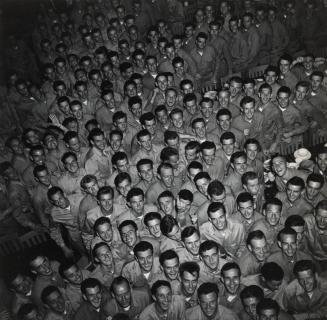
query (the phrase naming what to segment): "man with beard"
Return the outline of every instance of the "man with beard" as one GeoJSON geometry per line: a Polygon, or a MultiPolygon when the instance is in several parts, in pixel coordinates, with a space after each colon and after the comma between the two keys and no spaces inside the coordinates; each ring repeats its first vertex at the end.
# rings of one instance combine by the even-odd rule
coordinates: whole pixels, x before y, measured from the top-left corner
{"type": "Polygon", "coordinates": [[[148,293],[142,290],[132,289],[127,279],[121,276],[117,276],[113,281],[111,287],[111,292],[113,299],[109,300],[103,307],[103,312],[106,317],[113,317],[115,314],[120,313],[128,315],[131,320],[137,320],[140,314],[144,309],[150,302],[150,297],[148,293]]]}
{"type": "Polygon", "coordinates": [[[202,320],[207,319],[216,320],[220,319],[229,320],[234,320],[238,319],[237,315],[231,310],[220,304],[219,303],[219,290],[217,284],[209,282],[207,282],[200,285],[197,292],[199,303],[198,305],[186,310],[186,319],[191,320],[202,320]]]}
{"type": "Polygon", "coordinates": [[[65,289],[65,293],[69,300],[72,306],[72,309],[76,312],[82,302],[81,284],[83,280],[87,279],[90,275],[90,272],[87,270],[81,269],[72,261],[68,261],[61,264],[59,268],[59,273],[64,280],[66,284],[65,289]]]}
{"type": "Polygon", "coordinates": [[[185,320],[185,310],[184,299],[180,296],[172,294],[171,286],[168,281],[158,280],[152,285],[151,290],[152,297],[154,301],[153,303],[146,307],[140,315],[139,320],[150,320],[154,319],[156,320],[160,319],[179,320],[185,320]]]}

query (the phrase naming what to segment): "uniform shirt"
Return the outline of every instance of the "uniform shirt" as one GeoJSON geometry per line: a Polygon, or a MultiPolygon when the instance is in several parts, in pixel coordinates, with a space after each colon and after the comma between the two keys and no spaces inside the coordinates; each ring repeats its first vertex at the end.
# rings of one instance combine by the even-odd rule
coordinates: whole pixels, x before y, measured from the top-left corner
{"type": "MultiPolygon", "coordinates": [[[[211,320],[222,320],[220,319],[227,320],[237,320],[239,319],[235,312],[221,305],[218,305],[218,308],[217,313],[213,318],[212,316],[211,320]]],[[[206,320],[208,319],[202,311],[200,304],[196,306],[186,310],[186,319],[189,320],[206,320]]]]}
{"type": "Polygon", "coordinates": [[[158,314],[154,303],[151,304],[144,309],[140,315],[139,320],[163,320],[161,319],[170,320],[181,320],[190,319],[185,317],[185,305],[183,297],[175,295],[173,295],[167,313],[167,317],[158,314]]]}
{"type": "Polygon", "coordinates": [[[251,252],[247,249],[241,256],[238,260],[239,265],[241,268],[241,272],[243,277],[248,277],[246,276],[257,274],[261,272],[261,269],[262,265],[267,261],[261,261],[263,262],[258,261],[252,252],[251,252]]]}
{"type": "Polygon", "coordinates": [[[309,174],[308,173],[301,170],[291,168],[287,168],[287,170],[284,176],[283,177],[275,176],[275,180],[277,187],[279,191],[286,191],[286,185],[287,181],[295,176],[302,178],[305,182],[309,174]]]}
{"type": "Polygon", "coordinates": [[[160,153],[162,148],[158,145],[152,144],[152,148],[151,151],[147,151],[142,148],[137,151],[133,156],[131,159],[131,163],[135,165],[136,165],[139,160],[144,159],[148,159],[152,160],[154,164],[158,164],[160,161],[160,153]]]}
{"type": "Polygon", "coordinates": [[[163,252],[167,250],[172,250],[176,251],[181,249],[185,247],[181,241],[174,240],[169,238],[165,236],[163,236],[163,238],[160,243],[160,252],[163,252]]]}
{"type": "Polygon", "coordinates": [[[255,111],[252,119],[250,123],[245,118],[243,114],[240,115],[233,119],[232,124],[232,126],[244,133],[245,138],[254,138],[258,139],[262,133],[263,121],[264,120],[263,115],[259,112],[255,111]]]}
{"type": "Polygon", "coordinates": [[[216,284],[220,283],[221,275],[221,269],[225,263],[229,262],[229,261],[221,257],[219,257],[218,265],[216,269],[217,270],[213,270],[208,267],[202,260],[198,263],[200,267],[199,282],[199,283],[212,282],[216,283],[216,284]]]}
{"type": "Polygon", "coordinates": [[[153,264],[149,275],[148,278],[146,278],[137,261],[135,260],[128,263],[123,267],[121,274],[124,277],[128,280],[133,288],[140,288],[147,289],[151,287],[157,275],[162,273],[159,262],[159,258],[155,257],[153,259],[153,264]]]}
{"type": "Polygon", "coordinates": [[[86,172],[84,168],[79,168],[77,172],[75,174],[71,174],[69,171],[64,172],[58,180],[58,186],[63,190],[66,195],[77,194],[77,193],[81,194],[82,193],[80,185],[80,183],[82,179],[86,174],[86,172]]]}
{"type": "MultiPolygon", "coordinates": [[[[243,189],[243,185],[241,180],[242,176],[237,172],[234,170],[230,170],[229,174],[224,178],[223,183],[226,186],[230,188],[235,198],[239,192],[240,193],[243,189]]],[[[247,167],[246,172],[253,171],[253,170],[254,169],[247,165],[247,167]]]]}
{"type": "Polygon", "coordinates": [[[246,287],[242,284],[240,284],[235,296],[231,296],[227,291],[225,287],[225,286],[220,283],[219,288],[219,304],[220,304],[231,310],[237,314],[239,314],[243,309],[243,304],[240,297],[240,292],[246,287]]]}
{"type": "Polygon", "coordinates": [[[214,240],[224,248],[230,255],[235,256],[240,256],[245,247],[245,230],[243,225],[235,220],[228,217],[225,230],[218,231],[211,222],[205,222],[200,228],[200,233],[205,240],[214,240]]]}
{"type": "Polygon", "coordinates": [[[115,277],[119,276],[120,272],[117,268],[115,264],[114,264],[110,267],[99,264],[96,267],[92,272],[90,276],[91,278],[95,278],[100,281],[101,284],[109,290],[112,283],[112,282],[115,277]]]}
{"type": "Polygon", "coordinates": [[[216,179],[220,181],[222,181],[224,177],[225,172],[224,169],[224,162],[220,157],[216,156],[212,164],[209,165],[203,161],[202,162],[203,167],[203,171],[208,172],[210,176],[212,179],[216,179]]]}
{"type": "Polygon", "coordinates": [[[254,212],[252,218],[249,220],[244,218],[240,211],[236,211],[232,216],[232,218],[236,219],[238,221],[244,226],[246,234],[246,238],[249,232],[249,231],[252,227],[258,220],[262,219],[262,215],[259,212],[255,211],[254,212]]]}

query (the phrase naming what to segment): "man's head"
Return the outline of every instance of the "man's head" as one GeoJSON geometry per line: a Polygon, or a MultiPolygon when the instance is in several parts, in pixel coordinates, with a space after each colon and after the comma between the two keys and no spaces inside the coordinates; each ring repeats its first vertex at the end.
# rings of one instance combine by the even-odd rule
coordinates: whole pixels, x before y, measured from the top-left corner
{"type": "Polygon", "coordinates": [[[82,283],[83,279],[83,275],[81,269],[72,261],[65,261],[60,265],[59,269],[59,273],[63,279],[64,279],[69,283],[73,284],[74,285],[79,285],[82,283]]]}
{"type": "Polygon", "coordinates": [[[222,267],[221,272],[221,280],[226,290],[229,294],[235,295],[240,287],[241,270],[238,264],[234,262],[228,262],[222,267]]]}
{"type": "Polygon", "coordinates": [[[278,177],[282,177],[286,174],[287,170],[287,164],[286,160],[283,156],[279,155],[275,155],[271,160],[271,163],[272,169],[278,177]]]}
{"type": "Polygon", "coordinates": [[[178,276],[179,264],[179,258],[177,254],[174,250],[166,250],[160,254],[159,261],[162,269],[166,277],[170,281],[176,280],[178,276]]]}
{"type": "Polygon", "coordinates": [[[306,182],[305,191],[306,195],[309,200],[314,200],[316,196],[317,197],[320,192],[320,191],[324,185],[324,178],[321,174],[311,173],[307,178],[306,182]]]}
{"type": "Polygon", "coordinates": [[[152,244],[146,241],[139,241],[141,242],[137,243],[133,249],[135,259],[138,263],[142,271],[146,273],[151,271],[153,264],[153,248],[152,244]]]}
{"type": "Polygon", "coordinates": [[[300,260],[295,263],[293,270],[293,272],[300,285],[306,293],[312,293],[313,291],[317,286],[317,278],[316,269],[314,264],[313,261],[309,260],[300,260]]]}
{"type": "Polygon", "coordinates": [[[131,210],[137,214],[137,215],[141,215],[143,214],[144,206],[144,193],[142,189],[138,188],[131,188],[128,192],[126,197],[127,203],[131,210]]]}
{"type": "Polygon", "coordinates": [[[285,223],[285,227],[288,228],[292,228],[297,234],[297,239],[298,247],[302,241],[304,236],[305,226],[305,221],[303,217],[299,215],[291,215],[286,219],[285,223]]]}
{"type": "Polygon", "coordinates": [[[321,200],[316,206],[314,212],[315,219],[318,229],[324,232],[327,230],[327,200],[321,200]]]}
{"type": "Polygon", "coordinates": [[[146,152],[150,152],[152,149],[152,140],[150,132],[146,129],[141,129],[137,134],[137,141],[140,147],[141,148],[145,150],[146,152]]]}
{"type": "Polygon", "coordinates": [[[264,298],[264,293],[262,289],[258,286],[254,285],[251,285],[246,287],[241,291],[240,296],[243,306],[245,311],[252,320],[256,319],[257,317],[256,307],[259,302],[264,298]]]}
{"type": "Polygon", "coordinates": [[[202,143],[201,142],[200,148],[201,152],[201,156],[203,160],[207,165],[211,165],[214,163],[216,151],[216,147],[214,143],[211,141],[206,141],[202,143]]]}
{"type": "Polygon", "coordinates": [[[241,100],[240,104],[241,110],[244,116],[247,121],[252,121],[254,115],[255,109],[255,102],[254,98],[247,96],[246,96],[241,100]]]}
{"type": "Polygon", "coordinates": [[[150,159],[148,159],[144,158],[144,159],[139,160],[136,165],[138,173],[141,179],[147,182],[151,182],[152,181],[154,176],[153,167],[153,161],[150,159]]]}
{"type": "Polygon", "coordinates": [[[218,202],[212,202],[209,206],[207,210],[208,218],[209,220],[218,231],[224,231],[227,226],[227,222],[226,211],[225,207],[222,203],[218,202]]]}
{"type": "Polygon", "coordinates": [[[310,78],[311,88],[313,92],[317,92],[321,88],[324,77],[324,74],[320,71],[313,71],[310,76],[310,78]]]}
{"type": "Polygon", "coordinates": [[[160,227],[162,234],[171,239],[177,241],[181,241],[181,231],[177,221],[173,216],[169,215],[165,215],[162,219],[161,222],[160,227]]]}
{"type": "Polygon", "coordinates": [[[215,317],[219,310],[218,304],[219,290],[217,284],[212,282],[205,282],[199,286],[198,291],[197,290],[199,304],[203,313],[208,319],[212,319],[215,317]]]}
{"type": "Polygon", "coordinates": [[[157,170],[158,175],[158,179],[163,183],[166,188],[170,188],[173,186],[174,180],[173,168],[171,164],[167,163],[163,163],[161,164],[160,164],[157,170]]]}
{"type": "Polygon", "coordinates": [[[326,175],[327,173],[327,147],[325,146],[318,148],[317,152],[316,161],[317,164],[319,169],[323,175],[326,175]]]}
{"type": "Polygon", "coordinates": [[[284,228],[278,233],[277,240],[278,245],[281,249],[283,254],[288,258],[292,260],[295,255],[297,250],[297,235],[296,231],[291,228],[284,228]]]}
{"type": "Polygon", "coordinates": [[[161,219],[161,215],[157,212],[148,212],[144,217],[144,224],[148,230],[151,236],[152,236],[155,238],[160,238],[162,235],[160,228],[161,219]]]}
{"type": "Polygon", "coordinates": [[[289,87],[283,86],[279,88],[277,92],[277,101],[281,109],[285,109],[289,106],[291,91],[289,87]]]}
{"type": "Polygon", "coordinates": [[[305,184],[302,178],[295,176],[293,177],[287,181],[286,188],[286,192],[288,200],[292,203],[293,203],[301,197],[301,194],[305,186],[305,184]]]}
{"type": "Polygon", "coordinates": [[[171,286],[169,282],[164,280],[158,280],[152,285],[151,290],[151,294],[154,301],[156,305],[157,309],[159,309],[161,314],[162,313],[167,312],[170,306],[172,299],[172,293],[171,286]]]}
{"type": "Polygon", "coordinates": [[[259,320],[268,320],[266,319],[273,320],[277,320],[279,315],[280,309],[279,305],[275,300],[268,298],[264,298],[257,304],[256,311],[258,319],[259,320]]]}
{"type": "Polygon", "coordinates": [[[249,171],[243,174],[241,179],[242,183],[244,189],[253,196],[257,196],[258,193],[260,188],[259,179],[257,173],[256,173],[252,171],[249,171]]]}
{"type": "Polygon", "coordinates": [[[26,296],[30,294],[31,294],[32,289],[33,285],[33,282],[31,278],[23,274],[19,273],[15,275],[10,282],[10,287],[18,294],[20,294],[26,296]]]}
{"type": "Polygon", "coordinates": [[[122,276],[117,276],[119,277],[114,278],[110,288],[112,296],[116,301],[118,305],[122,308],[127,308],[131,306],[131,301],[132,303],[131,296],[131,288],[129,283],[127,279],[122,276]]]}
{"type": "Polygon", "coordinates": [[[236,200],[237,206],[237,207],[243,218],[247,220],[251,220],[254,214],[254,201],[253,197],[250,193],[246,192],[243,192],[239,194],[236,200]]]}
{"type": "Polygon", "coordinates": [[[121,196],[126,199],[128,193],[131,189],[132,187],[132,183],[130,175],[126,172],[121,172],[120,171],[114,180],[114,182],[116,189],[121,196]]]}
{"type": "Polygon", "coordinates": [[[196,161],[199,159],[200,149],[200,145],[198,141],[192,140],[186,144],[184,152],[185,158],[189,164],[192,161],[196,161]]]}
{"type": "Polygon", "coordinates": [[[237,151],[232,154],[230,159],[231,165],[235,172],[239,174],[239,175],[243,175],[246,171],[248,166],[247,165],[247,156],[245,152],[243,151],[237,151]]]}
{"type": "Polygon", "coordinates": [[[176,204],[177,214],[185,215],[188,214],[192,204],[193,200],[193,193],[190,191],[186,189],[183,189],[179,191],[179,192],[176,199],[176,204]]]}
{"type": "Polygon", "coordinates": [[[41,320],[44,318],[40,311],[39,311],[37,306],[31,303],[25,303],[27,304],[23,304],[19,309],[17,314],[17,318],[23,320],[41,320]]]}
{"type": "Polygon", "coordinates": [[[197,288],[200,270],[200,268],[198,264],[194,262],[185,262],[180,265],[179,269],[179,273],[181,281],[181,285],[183,294],[187,297],[192,296],[197,288]]]}
{"type": "Polygon", "coordinates": [[[230,158],[234,152],[235,150],[235,144],[236,140],[235,135],[231,132],[227,131],[223,133],[220,138],[220,142],[222,147],[222,149],[228,158],[230,158]]]}
{"type": "Polygon", "coordinates": [[[188,226],[183,229],[183,230],[181,234],[181,238],[187,251],[193,255],[194,256],[198,256],[199,252],[200,242],[200,234],[198,230],[193,226],[188,226]]]}
{"type": "Polygon", "coordinates": [[[58,187],[52,187],[48,190],[47,195],[48,199],[53,206],[63,209],[67,208],[70,204],[70,202],[66,195],[64,193],[62,189],[58,187]]]}
{"type": "Polygon", "coordinates": [[[81,189],[86,193],[94,197],[96,197],[97,194],[99,190],[99,187],[97,179],[94,175],[85,175],[82,179],[80,183],[81,189]]]}
{"type": "Polygon", "coordinates": [[[102,287],[100,281],[94,278],[89,278],[85,280],[84,280],[81,285],[81,290],[83,299],[95,309],[97,310],[100,308],[102,300],[102,287]]]}
{"type": "Polygon", "coordinates": [[[138,240],[138,230],[137,226],[135,222],[131,220],[125,220],[119,224],[118,229],[122,240],[129,248],[133,248],[138,240]]]}
{"type": "Polygon", "coordinates": [[[114,266],[114,259],[112,253],[112,252],[109,246],[106,242],[99,242],[101,243],[97,243],[92,250],[92,255],[94,258],[96,263],[97,263],[107,268],[113,268],[114,266]]]}
{"type": "Polygon", "coordinates": [[[261,230],[254,230],[249,233],[246,242],[248,250],[251,252],[256,259],[258,261],[261,263],[265,261],[269,255],[269,249],[266,238],[264,234],[261,230]]]}
{"type": "Polygon", "coordinates": [[[279,199],[275,198],[270,198],[272,199],[267,199],[263,206],[263,215],[264,215],[267,222],[272,226],[276,226],[280,222],[282,209],[283,204],[282,203],[279,199]]]}
{"type": "Polygon", "coordinates": [[[284,276],[284,272],[283,270],[277,263],[273,262],[268,262],[263,265],[262,264],[261,271],[260,280],[263,286],[273,292],[278,290],[280,287],[283,281],[284,276]]]}
{"type": "Polygon", "coordinates": [[[199,250],[199,254],[201,259],[206,266],[210,269],[216,272],[219,264],[219,246],[216,241],[210,240],[206,240],[200,244],[199,250]]]}
{"type": "Polygon", "coordinates": [[[49,187],[51,184],[51,178],[48,170],[46,166],[44,165],[37,165],[33,170],[33,174],[36,181],[40,184],[44,186],[49,187]]]}
{"type": "Polygon", "coordinates": [[[58,314],[64,314],[66,306],[65,305],[65,300],[63,296],[57,287],[53,286],[46,286],[42,291],[41,295],[41,299],[46,309],[49,309],[54,312],[58,314]]]}
{"type": "Polygon", "coordinates": [[[93,147],[101,151],[102,151],[106,148],[107,144],[104,134],[104,133],[101,129],[97,128],[93,128],[95,129],[92,129],[88,136],[88,139],[92,147],[93,147]]]}
{"type": "Polygon", "coordinates": [[[196,174],[193,180],[197,188],[203,195],[207,196],[207,192],[208,186],[211,180],[211,179],[208,173],[206,172],[198,172],[200,173],[196,174]]]}

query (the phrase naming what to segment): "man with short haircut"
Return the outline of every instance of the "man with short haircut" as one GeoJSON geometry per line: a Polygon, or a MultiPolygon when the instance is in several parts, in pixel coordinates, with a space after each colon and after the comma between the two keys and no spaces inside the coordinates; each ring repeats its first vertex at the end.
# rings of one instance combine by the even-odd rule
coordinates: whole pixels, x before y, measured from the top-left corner
{"type": "Polygon", "coordinates": [[[145,198],[144,193],[141,189],[137,188],[133,188],[128,191],[126,199],[127,201],[128,210],[124,211],[125,212],[120,212],[119,216],[117,219],[118,224],[126,220],[132,220],[136,222],[139,231],[142,232],[146,231],[144,224],[144,217],[146,213],[151,212],[157,212],[157,207],[152,204],[145,204],[144,202],[145,198]]]}
{"type": "Polygon", "coordinates": [[[264,294],[263,290],[259,287],[255,285],[250,285],[248,286],[247,286],[241,291],[240,296],[244,309],[240,314],[240,319],[244,319],[255,320],[257,319],[256,308],[257,304],[264,298],[264,294]]]}
{"type": "Polygon", "coordinates": [[[299,79],[298,78],[296,74],[291,70],[291,66],[293,61],[291,56],[287,54],[284,54],[279,58],[278,65],[280,73],[279,78],[279,83],[280,85],[289,87],[292,91],[294,89],[299,79]]]}
{"type": "Polygon", "coordinates": [[[325,106],[327,99],[327,94],[326,89],[323,84],[324,75],[322,71],[314,71],[310,76],[310,84],[311,84],[308,96],[308,101],[312,104],[321,112],[326,116],[326,111],[324,106],[325,106]]]}
{"type": "Polygon", "coordinates": [[[320,192],[323,188],[325,183],[324,178],[322,175],[315,173],[311,173],[308,177],[306,181],[306,185],[304,190],[302,196],[311,206],[315,208],[319,202],[326,199],[326,197],[320,192]]]}
{"type": "Polygon", "coordinates": [[[210,132],[214,130],[216,126],[216,123],[214,115],[214,104],[213,100],[207,97],[203,97],[199,104],[200,108],[200,115],[201,117],[204,121],[205,127],[208,132],[210,132]]]}
{"type": "Polygon", "coordinates": [[[130,283],[133,288],[138,288],[149,289],[153,283],[158,274],[163,273],[160,269],[159,260],[157,257],[154,257],[154,252],[152,244],[146,241],[142,241],[135,245],[133,249],[135,260],[128,263],[123,267],[121,273],[130,283]]]}
{"type": "Polygon", "coordinates": [[[176,200],[174,196],[171,191],[167,190],[165,191],[163,191],[158,197],[158,199],[157,199],[160,211],[159,211],[162,216],[170,215],[171,216],[172,216],[175,220],[177,216],[176,201],[176,200]]]}
{"type": "Polygon", "coordinates": [[[322,187],[321,192],[326,198],[327,196],[327,147],[325,146],[318,148],[316,158],[316,164],[314,168],[314,172],[322,175],[324,179],[324,183],[325,181],[323,188],[322,187]]]}
{"type": "Polygon", "coordinates": [[[182,186],[181,185],[181,189],[188,190],[193,193],[197,191],[196,187],[193,180],[196,174],[203,171],[203,167],[201,163],[197,161],[191,161],[188,165],[187,167],[186,180],[182,186]]]}
{"type": "Polygon", "coordinates": [[[106,302],[103,306],[103,312],[106,317],[112,317],[118,313],[125,314],[131,318],[138,317],[144,309],[150,302],[150,297],[148,293],[142,290],[132,289],[127,279],[121,276],[117,276],[113,281],[110,289],[112,294],[113,298],[106,302]]]}
{"type": "Polygon", "coordinates": [[[189,261],[200,262],[199,250],[200,244],[200,234],[197,228],[193,226],[186,226],[182,231],[181,235],[181,239],[183,243],[184,247],[184,249],[178,251],[178,254],[181,262],[189,261]]]}
{"type": "Polygon", "coordinates": [[[159,243],[159,245],[164,238],[164,237],[160,229],[160,225],[162,218],[159,212],[148,212],[144,217],[144,224],[149,234],[149,237],[156,239],[159,243]]]}
{"type": "Polygon", "coordinates": [[[255,172],[251,171],[247,171],[249,172],[244,173],[241,178],[244,191],[249,193],[253,198],[254,202],[254,209],[261,214],[263,206],[265,198],[265,193],[264,195],[265,188],[264,184],[260,182],[258,176],[255,172]]]}
{"type": "Polygon", "coordinates": [[[134,187],[142,189],[145,194],[148,190],[151,184],[155,182],[156,178],[153,170],[154,165],[152,160],[148,159],[142,159],[137,162],[136,166],[138,174],[140,178],[140,181],[134,187]]]}
{"type": "Polygon", "coordinates": [[[77,158],[77,161],[80,168],[84,168],[85,166],[85,159],[87,154],[89,150],[86,146],[82,146],[78,133],[74,131],[70,131],[66,132],[63,138],[63,140],[68,151],[74,152],[77,158]]]}
{"type": "Polygon", "coordinates": [[[72,306],[72,309],[76,312],[82,302],[81,284],[83,280],[87,279],[90,275],[89,271],[84,269],[82,270],[72,261],[66,261],[60,265],[59,269],[59,273],[64,280],[66,285],[65,288],[65,293],[69,300],[72,306]]]}
{"type": "Polygon", "coordinates": [[[151,204],[156,204],[158,196],[160,193],[166,190],[170,191],[176,196],[180,189],[182,182],[181,180],[176,177],[174,177],[172,165],[167,163],[163,163],[161,164],[160,164],[157,170],[158,176],[158,181],[155,182],[151,185],[146,194],[146,203],[151,204]]]}
{"type": "Polygon", "coordinates": [[[180,283],[178,290],[178,294],[185,299],[185,309],[188,309],[198,304],[197,293],[199,278],[200,266],[195,262],[185,262],[180,265],[179,269],[179,273],[180,283]]]}
{"type": "Polygon", "coordinates": [[[175,218],[176,218],[180,226],[183,227],[194,225],[197,225],[197,222],[198,218],[196,214],[197,208],[193,203],[193,195],[191,191],[183,189],[181,189],[176,198],[176,214],[175,218]]]}
{"type": "Polygon", "coordinates": [[[304,260],[297,261],[293,270],[295,278],[285,289],[283,304],[288,312],[293,314],[297,318],[304,317],[319,318],[325,316],[327,309],[327,282],[325,278],[318,276],[315,266],[312,260],[304,260]]]}
{"type": "Polygon", "coordinates": [[[267,262],[275,262],[279,264],[283,268],[285,275],[285,279],[288,283],[294,279],[293,268],[296,262],[305,259],[310,259],[309,255],[297,249],[297,232],[290,228],[283,228],[278,234],[277,239],[277,243],[280,249],[280,250],[272,254],[268,257],[267,262]]]}
{"type": "Polygon", "coordinates": [[[74,310],[73,309],[69,299],[60,291],[58,287],[52,286],[48,286],[43,289],[41,296],[42,301],[46,310],[44,319],[48,320],[55,319],[73,319],[74,310]]]}
{"type": "Polygon", "coordinates": [[[214,319],[235,320],[239,317],[231,310],[222,305],[219,304],[219,290],[217,284],[209,282],[205,282],[199,286],[197,293],[198,297],[199,303],[198,305],[193,307],[186,310],[186,319],[190,320],[207,319],[214,319]]]}
{"type": "Polygon", "coordinates": [[[314,259],[320,265],[322,270],[327,270],[327,249],[326,245],[327,227],[327,200],[321,200],[317,205],[314,210],[313,214],[308,214],[304,217],[305,223],[305,236],[307,240],[308,248],[314,259]]]}
{"type": "Polygon", "coordinates": [[[182,296],[176,295],[172,295],[171,287],[168,281],[158,280],[152,285],[151,290],[152,300],[153,298],[154,302],[146,307],[140,315],[138,319],[143,320],[162,319],[162,318],[174,320],[182,320],[186,319],[185,314],[185,309],[184,300],[182,296]]]}
{"type": "Polygon", "coordinates": [[[295,176],[288,180],[286,184],[286,192],[277,192],[276,198],[280,199],[283,203],[282,218],[285,221],[287,217],[293,214],[297,214],[301,216],[311,212],[313,208],[307,201],[303,198],[302,193],[305,187],[305,184],[302,178],[295,176]]]}
{"type": "Polygon", "coordinates": [[[160,251],[162,252],[166,250],[171,249],[177,252],[178,251],[184,248],[184,246],[181,239],[181,230],[176,219],[173,216],[169,215],[165,215],[162,219],[160,225],[160,227],[162,234],[166,237],[161,241],[160,246],[160,251]]]}
{"type": "Polygon", "coordinates": [[[260,179],[260,183],[264,181],[264,170],[263,163],[259,158],[259,154],[261,151],[261,145],[260,145],[258,140],[254,139],[247,139],[244,144],[244,152],[246,153],[247,157],[247,164],[251,167],[252,167],[254,172],[258,175],[258,178],[260,179]]]}
{"type": "Polygon", "coordinates": [[[255,222],[253,226],[251,227],[250,231],[261,230],[264,234],[268,245],[272,250],[276,250],[276,237],[279,232],[283,227],[284,219],[282,219],[282,211],[283,203],[279,199],[275,198],[271,198],[266,201],[263,206],[263,218],[255,222]]]}
{"type": "Polygon", "coordinates": [[[268,318],[277,319],[279,318],[280,311],[280,307],[277,302],[273,300],[268,298],[264,298],[257,304],[256,309],[257,316],[258,320],[264,320],[268,318]]]}
{"type": "Polygon", "coordinates": [[[248,235],[246,240],[247,250],[239,259],[239,264],[241,265],[242,275],[245,277],[257,274],[260,272],[262,266],[266,261],[270,253],[270,248],[268,244],[264,233],[259,229],[250,232],[248,235]]]}
{"type": "Polygon", "coordinates": [[[74,320],[78,320],[82,318],[85,319],[96,320],[100,320],[103,315],[102,310],[103,305],[105,304],[109,297],[105,290],[104,291],[101,284],[98,279],[92,278],[88,278],[83,281],[81,285],[81,289],[83,300],[82,304],[80,306],[75,315],[74,320]]]}
{"type": "Polygon", "coordinates": [[[194,201],[194,205],[199,207],[203,204],[208,200],[208,186],[211,180],[211,179],[210,175],[206,172],[198,172],[200,173],[196,174],[193,180],[197,188],[197,190],[194,194],[193,201],[194,201]]]}
{"type": "Polygon", "coordinates": [[[219,291],[219,303],[229,309],[233,311],[237,314],[240,314],[243,308],[243,306],[240,297],[240,293],[244,286],[241,282],[241,272],[240,268],[238,264],[234,262],[228,262],[222,267],[221,272],[221,281],[222,285],[219,291]]]}
{"type": "Polygon", "coordinates": [[[207,212],[208,214],[208,222],[204,223],[200,228],[200,232],[203,238],[207,240],[214,240],[223,247],[230,256],[235,257],[240,257],[245,248],[245,232],[244,227],[242,224],[231,218],[227,219],[225,206],[219,202],[214,202],[209,205],[207,212]]]}

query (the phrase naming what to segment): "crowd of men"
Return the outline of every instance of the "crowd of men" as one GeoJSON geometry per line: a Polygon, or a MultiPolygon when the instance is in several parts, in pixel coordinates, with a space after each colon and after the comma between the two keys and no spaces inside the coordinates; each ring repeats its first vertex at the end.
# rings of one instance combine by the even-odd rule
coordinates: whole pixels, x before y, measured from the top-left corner
{"type": "Polygon", "coordinates": [[[301,148],[295,163],[290,164],[280,151],[289,144],[305,144],[308,132],[326,136],[327,104],[327,63],[323,57],[315,57],[311,50],[319,48],[319,40],[325,29],[323,1],[305,0],[267,1],[263,0],[225,1],[200,1],[191,23],[184,17],[192,1],[129,0],[67,1],[67,10],[56,10],[55,1],[41,4],[29,44],[11,34],[5,51],[8,67],[7,86],[1,88],[0,236],[15,234],[19,236],[31,231],[48,233],[64,257],[60,263],[40,253],[29,258],[29,275],[22,272],[7,275],[6,282],[14,297],[10,306],[0,303],[0,318],[23,320],[250,320],[327,319],[327,146],[320,145],[313,153],[301,148]],[[248,69],[266,64],[262,79],[247,78],[248,69]],[[226,86],[219,86],[223,77],[230,77],[226,86]]]}

